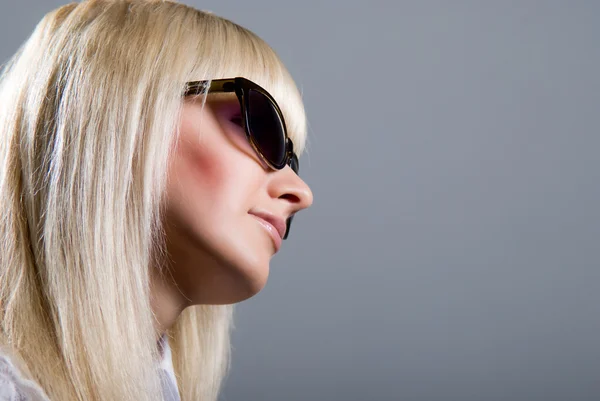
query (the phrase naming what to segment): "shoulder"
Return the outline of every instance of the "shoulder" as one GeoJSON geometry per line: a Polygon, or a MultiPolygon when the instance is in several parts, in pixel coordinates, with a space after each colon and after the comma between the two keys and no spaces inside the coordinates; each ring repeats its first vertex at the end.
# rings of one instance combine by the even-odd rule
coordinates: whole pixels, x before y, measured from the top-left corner
{"type": "Polygon", "coordinates": [[[42,389],[34,382],[25,378],[18,369],[7,354],[0,353],[0,401],[49,401],[42,389]]]}

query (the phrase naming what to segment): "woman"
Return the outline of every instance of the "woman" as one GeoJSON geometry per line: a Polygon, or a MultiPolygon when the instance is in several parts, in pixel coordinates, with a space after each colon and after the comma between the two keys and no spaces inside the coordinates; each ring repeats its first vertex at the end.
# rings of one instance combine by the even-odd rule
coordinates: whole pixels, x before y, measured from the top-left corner
{"type": "Polygon", "coordinates": [[[297,157],[303,150],[306,132],[304,110],[298,90],[273,50],[254,34],[227,20],[174,2],[139,0],[90,0],[62,7],[48,14],[5,68],[0,83],[0,341],[3,346],[0,361],[0,394],[17,399],[42,400],[159,400],[165,398],[188,400],[215,400],[229,364],[229,331],[233,304],[253,296],[266,284],[271,256],[279,249],[294,214],[312,204],[312,192],[297,174],[297,157]]]}

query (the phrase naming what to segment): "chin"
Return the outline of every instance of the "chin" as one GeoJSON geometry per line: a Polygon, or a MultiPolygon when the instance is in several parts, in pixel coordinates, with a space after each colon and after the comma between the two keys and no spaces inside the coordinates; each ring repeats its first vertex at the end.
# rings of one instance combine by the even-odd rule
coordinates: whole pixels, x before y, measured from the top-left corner
{"type": "Polygon", "coordinates": [[[259,293],[267,284],[270,271],[270,265],[272,254],[267,241],[267,246],[265,246],[264,235],[262,236],[253,236],[259,241],[245,241],[238,246],[234,246],[221,254],[226,262],[221,267],[221,272],[228,277],[227,284],[220,285],[219,297],[223,299],[223,303],[230,304],[240,302],[248,299],[259,293]]]}
{"type": "Polygon", "coordinates": [[[269,263],[265,266],[263,266],[238,270],[235,278],[235,282],[230,286],[230,291],[226,291],[229,299],[223,303],[230,304],[241,302],[250,298],[258,294],[267,284],[269,273],[269,263]]]}
{"type": "Polygon", "coordinates": [[[223,230],[222,235],[205,236],[197,235],[184,235],[190,242],[186,248],[192,250],[191,257],[182,252],[186,256],[183,260],[188,262],[174,272],[176,276],[177,285],[190,304],[224,305],[237,303],[248,299],[259,293],[267,285],[272,255],[272,250],[269,239],[258,225],[259,229],[255,231],[237,231],[244,234],[231,237],[231,230],[223,230]]]}
{"type": "Polygon", "coordinates": [[[187,287],[192,293],[188,295],[193,304],[201,304],[224,305],[239,303],[252,297],[259,293],[267,284],[270,269],[269,261],[256,261],[244,260],[243,263],[235,263],[231,260],[226,263],[218,263],[213,265],[209,271],[204,270],[203,274],[195,279],[194,282],[199,283],[204,283],[197,286],[192,285],[187,287]]]}

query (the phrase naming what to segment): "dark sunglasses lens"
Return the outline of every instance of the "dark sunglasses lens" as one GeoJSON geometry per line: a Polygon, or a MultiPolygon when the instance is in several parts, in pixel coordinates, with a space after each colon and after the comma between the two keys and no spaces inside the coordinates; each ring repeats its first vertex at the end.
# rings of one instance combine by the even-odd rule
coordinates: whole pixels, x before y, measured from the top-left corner
{"type": "Polygon", "coordinates": [[[247,112],[248,124],[249,130],[255,144],[266,159],[271,163],[278,168],[283,167],[286,153],[284,128],[283,123],[273,104],[265,95],[258,91],[251,89],[248,92],[247,112]]]}

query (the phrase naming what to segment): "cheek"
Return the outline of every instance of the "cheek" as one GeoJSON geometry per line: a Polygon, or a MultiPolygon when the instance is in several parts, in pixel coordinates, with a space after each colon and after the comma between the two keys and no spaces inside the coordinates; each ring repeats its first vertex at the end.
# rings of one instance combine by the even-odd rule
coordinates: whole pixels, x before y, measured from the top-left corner
{"type": "Polygon", "coordinates": [[[218,152],[219,144],[219,139],[215,132],[214,122],[206,116],[200,120],[201,113],[185,112],[181,124],[181,137],[176,149],[174,167],[172,172],[182,185],[184,189],[193,192],[216,193],[223,184],[227,175],[227,164],[224,152],[218,152]],[[198,121],[203,121],[203,134],[199,133],[198,121]]]}
{"type": "MultiPolygon", "coordinates": [[[[175,151],[175,158],[169,177],[176,185],[170,189],[175,193],[179,192],[178,198],[186,203],[187,212],[205,216],[211,220],[215,218],[228,219],[232,213],[245,212],[250,208],[251,199],[258,187],[257,177],[254,173],[257,169],[252,164],[252,160],[228,137],[224,135],[220,127],[212,121],[205,119],[202,126],[203,134],[199,137],[198,131],[190,124],[183,121],[181,133],[181,139],[175,151]]],[[[241,139],[245,142],[245,138],[232,138],[236,140],[241,139]]]]}
{"type": "Polygon", "coordinates": [[[175,154],[175,158],[169,178],[171,183],[168,189],[170,198],[178,210],[181,219],[188,224],[204,226],[213,224],[213,219],[223,219],[227,217],[235,206],[234,200],[236,196],[227,184],[227,178],[229,174],[228,166],[222,155],[208,149],[183,141],[175,154]]]}
{"type": "Polygon", "coordinates": [[[189,145],[187,149],[180,153],[186,155],[182,158],[185,160],[184,167],[189,173],[189,184],[195,188],[201,189],[206,192],[209,192],[215,195],[221,191],[228,175],[228,166],[223,154],[220,154],[214,150],[210,149],[206,147],[189,145]]]}

